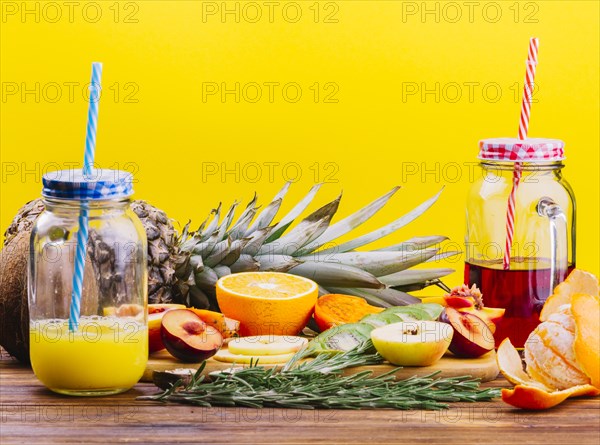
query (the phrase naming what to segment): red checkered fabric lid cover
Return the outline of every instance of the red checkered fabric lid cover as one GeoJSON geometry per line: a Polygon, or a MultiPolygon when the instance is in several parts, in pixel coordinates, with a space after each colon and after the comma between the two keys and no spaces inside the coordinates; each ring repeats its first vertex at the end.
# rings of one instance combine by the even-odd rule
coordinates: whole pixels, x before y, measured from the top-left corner
{"type": "Polygon", "coordinates": [[[480,150],[478,158],[481,160],[489,160],[513,162],[545,162],[560,161],[565,159],[564,152],[564,142],[556,139],[530,138],[523,140],[516,138],[492,138],[479,141],[479,146],[480,150]]]}

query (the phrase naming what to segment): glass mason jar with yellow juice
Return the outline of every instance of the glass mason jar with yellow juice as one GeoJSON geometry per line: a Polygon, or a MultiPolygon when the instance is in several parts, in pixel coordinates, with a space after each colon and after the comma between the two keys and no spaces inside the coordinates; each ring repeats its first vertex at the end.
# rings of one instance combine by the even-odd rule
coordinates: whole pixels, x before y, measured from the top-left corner
{"type": "Polygon", "coordinates": [[[93,170],[86,176],[79,170],[65,170],[47,173],[43,179],[43,194],[45,210],[37,220],[32,232],[29,269],[30,357],[35,376],[48,388],[59,393],[84,396],[113,394],[125,391],[137,383],[144,371],[148,355],[147,310],[147,244],[144,230],[138,218],[129,208],[133,177],[129,173],[113,170],[93,170]],[[72,303],[77,237],[81,228],[83,209],[86,216],[85,225],[88,229],[78,322],[75,328],[68,323],[72,303]]]}

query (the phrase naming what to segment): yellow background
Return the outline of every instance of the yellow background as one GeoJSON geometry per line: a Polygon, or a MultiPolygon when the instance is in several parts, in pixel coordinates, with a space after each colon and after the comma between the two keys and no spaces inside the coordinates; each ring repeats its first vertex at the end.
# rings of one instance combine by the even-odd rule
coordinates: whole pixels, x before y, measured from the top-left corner
{"type": "MultiPolygon", "coordinates": [[[[529,36],[540,37],[537,102],[533,106],[530,136],[559,138],[566,141],[567,167],[564,172],[574,188],[578,202],[578,266],[595,272],[599,271],[599,3],[595,1],[477,2],[472,12],[464,2],[428,2],[425,7],[432,12],[422,17],[423,2],[378,1],[276,2],[272,21],[266,3],[258,1],[263,17],[256,23],[248,2],[238,2],[240,15],[206,15],[213,7],[222,8],[222,3],[193,1],[77,2],[71,18],[65,2],[57,2],[62,18],[45,2],[27,2],[30,13],[23,15],[22,3],[2,1],[1,44],[1,157],[2,167],[0,227],[4,230],[21,204],[40,195],[42,172],[82,161],[87,105],[82,96],[94,60],[105,63],[96,162],[102,169],[117,166],[137,172],[136,198],[147,199],[181,222],[199,222],[218,201],[248,200],[256,189],[264,205],[300,165],[302,175],[289,192],[284,212],[317,181],[328,180],[312,208],[344,192],[339,215],[346,215],[399,184],[403,188],[375,219],[358,230],[359,235],[390,221],[446,186],[439,203],[417,221],[384,241],[391,244],[416,235],[444,234],[460,245],[464,234],[464,201],[469,185],[469,163],[475,162],[479,138],[516,135],[522,85],[529,36]],[[202,98],[203,85],[209,82],[246,87],[253,82],[299,83],[303,97],[296,103],[288,103],[277,88],[272,103],[268,100],[266,86],[257,104],[229,94],[224,102],[217,96],[202,98]],[[224,163],[227,169],[241,168],[239,181],[233,175],[202,177],[202,162],[224,163]],[[439,84],[440,100],[433,94],[403,97],[403,89],[416,85],[432,89],[439,84]],[[337,84],[336,103],[323,103],[325,83],[337,84]],[[37,82],[40,93],[10,94],[15,85],[35,90],[37,82]],[[256,171],[247,166],[250,161],[262,165],[262,178],[252,183],[256,171]],[[447,165],[453,161],[463,165],[460,181],[447,165]],[[76,82],[73,99],[68,98],[68,82],[76,82]],[[318,104],[310,86],[320,84],[318,104]],[[270,178],[267,162],[277,163],[270,178]],[[456,84],[462,88],[462,96],[456,101],[456,84]],[[420,173],[438,168],[439,176],[420,173]],[[402,175],[416,166],[419,174],[402,175]],[[55,83],[63,88],[56,100],[55,83]],[[293,24],[298,9],[302,17],[293,24]]],[[[458,270],[446,283],[456,285],[462,281],[462,257],[446,263],[458,270]]]]}

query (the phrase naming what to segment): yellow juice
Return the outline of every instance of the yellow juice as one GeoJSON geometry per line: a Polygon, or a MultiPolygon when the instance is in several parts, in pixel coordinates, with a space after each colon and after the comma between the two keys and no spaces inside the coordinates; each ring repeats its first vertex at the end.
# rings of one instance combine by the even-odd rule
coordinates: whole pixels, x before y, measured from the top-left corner
{"type": "Polygon", "coordinates": [[[75,395],[101,395],[122,392],[136,384],[142,375],[148,358],[148,334],[147,327],[143,322],[132,318],[108,317],[81,317],[77,332],[69,333],[68,320],[44,320],[32,321],[30,329],[30,356],[33,369],[38,379],[50,389],[56,392],[75,395]]]}

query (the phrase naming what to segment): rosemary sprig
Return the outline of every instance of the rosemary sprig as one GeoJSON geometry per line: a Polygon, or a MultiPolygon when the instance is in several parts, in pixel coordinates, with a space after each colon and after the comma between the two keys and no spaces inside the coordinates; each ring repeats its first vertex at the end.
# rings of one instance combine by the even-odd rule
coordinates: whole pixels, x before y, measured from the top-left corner
{"type": "Polygon", "coordinates": [[[376,377],[372,377],[372,371],[364,371],[344,377],[340,371],[346,367],[368,365],[382,362],[381,355],[365,353],[373,347],[369,341],[355,349],[342,353],[326,353],[318,355],[314,360],[300,363],[296,362],[280,371],[273,368],[269,369],[255,364],[241,370],[212,373],[210,383],[201,375],[204,365],[195,374],[188,385],[182,385],[180,381],[168,389],[155,395],[138,397],[144,400],[190,404],[207,407],[216,406],[269,407],[312,409],[322,408],[329,409],[422,409],[435,410],[447,408],[449,402],[467,401],[471,402],[486,401],[499,396],[499,389],[479,389],[479,380],[467,376],[448,378],[437,378],[436,373],[423,377],[413,377],[403,380],[396,380],[393,374],[397,369],[376,377]]]}

